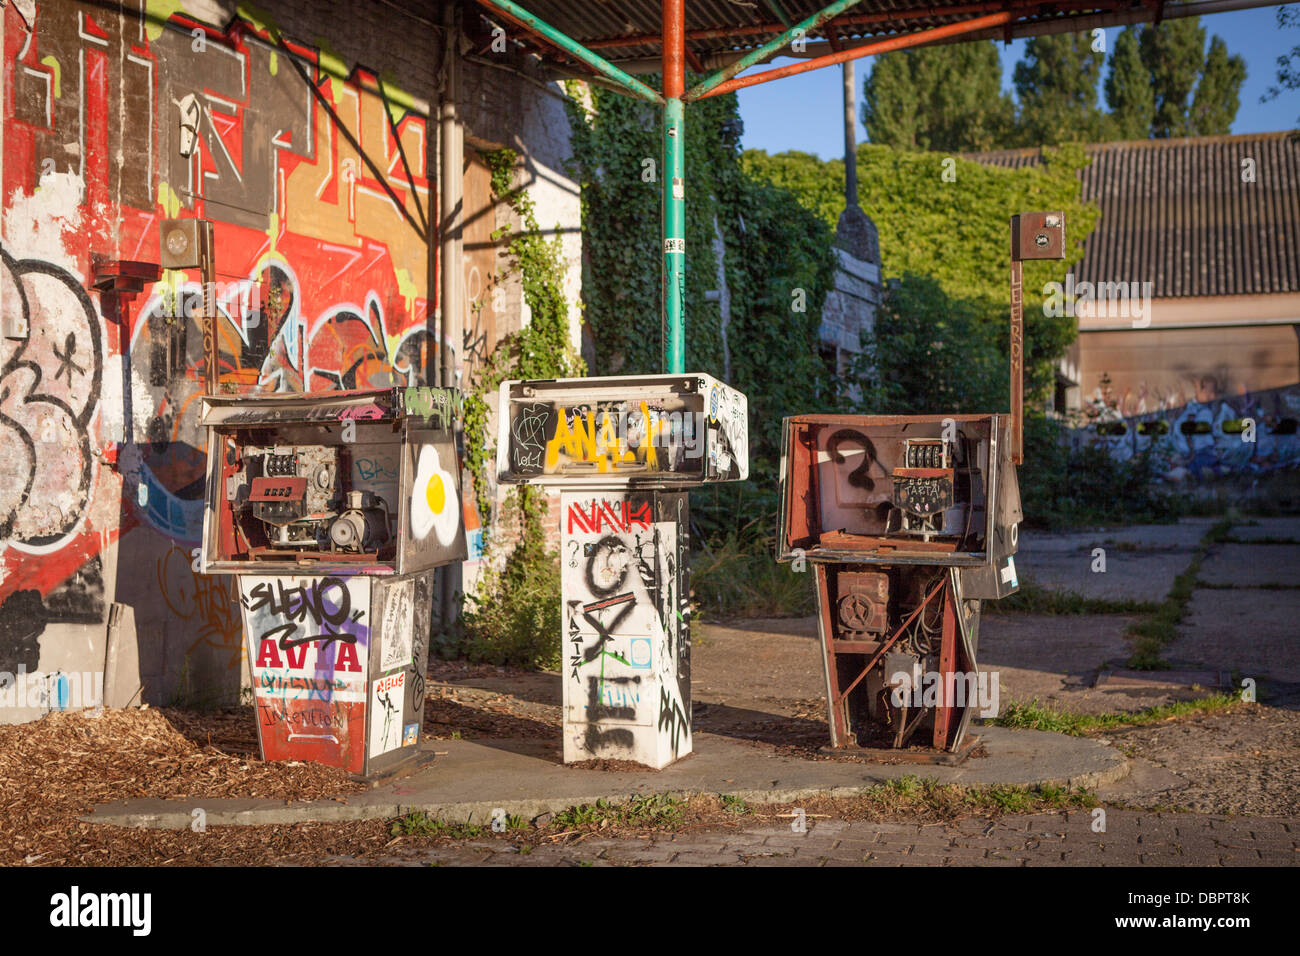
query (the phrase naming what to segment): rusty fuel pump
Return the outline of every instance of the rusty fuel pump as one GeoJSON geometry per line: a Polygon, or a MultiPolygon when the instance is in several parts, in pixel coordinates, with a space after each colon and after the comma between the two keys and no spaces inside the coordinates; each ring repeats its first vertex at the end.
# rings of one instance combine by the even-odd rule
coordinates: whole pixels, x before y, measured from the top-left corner
{"type": "Polygon", "coordinates": [[[1023,366],[1022,259],[1064,259],[1064,215],[1058,211],[1014,216],[1011,225],[1011,410],[1009,414],[851,415],[799,415],[783,422],[782,501],[777,560],[813,565],[832,750],[906,749],[913,759],[943,763],[964,759],[979,741],[967,732],[973,715],[993,716],[997,701],[996,675],[978,670],[978,644],[981,601],[1009,596],[1019,588],[1014,559],[1022,513],[1015,466],[1022,462],[1023,366]]]}

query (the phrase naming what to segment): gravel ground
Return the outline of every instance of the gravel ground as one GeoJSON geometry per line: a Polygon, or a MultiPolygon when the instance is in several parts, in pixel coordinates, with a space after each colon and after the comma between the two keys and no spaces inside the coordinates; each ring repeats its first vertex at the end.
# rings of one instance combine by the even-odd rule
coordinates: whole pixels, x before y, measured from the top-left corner
{"type": "Polygon", "coordinates": [[[1204,813],[1227,814],[1300,815],[1300,712],[1261,705],[1239,707],[1230,713],[1198,716],[1108,734],[1124,753],[1142,758],[1186,780],[1186,788],[1158,796],[1132,799],[1136,804],[1150,807],[1162,805],[1204,813]]]}

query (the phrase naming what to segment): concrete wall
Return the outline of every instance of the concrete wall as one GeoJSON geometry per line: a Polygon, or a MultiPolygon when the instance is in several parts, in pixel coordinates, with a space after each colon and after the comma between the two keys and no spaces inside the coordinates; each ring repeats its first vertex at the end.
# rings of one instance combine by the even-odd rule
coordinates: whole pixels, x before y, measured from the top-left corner
{"type": "Polygon", "coordinates": [[[880,299],[880,276],[878,264],[861,259],[841,248],[835,248],[840,265],[835,274],[834,289],[827,296],[823,307],[820,337],[824,345],[834,346],[837,350],[838,369],[842,371],[844,363],[862,351],[862,336],[871,332],[880,299]]]}
{"type": "MultiPolygon", "coordinates": [[[[317,390],[424,382],[436,366],[437,126],[428,117],[438,100],[441,41],[432,24],[380,4],[267,0],[245,21],[226,2],[123,3],[17,1],[3,6],[3,148],[0,291],[6,337],[0,337],[0,671],[104,670],[108,616],[114,602],[133,606],[139,653],[138,675],[145,701],[232,699],[247,680],[238,607],[228,579],[196,575],[192,562],[201,527],[205,439],[196,419],[203,337],[193,315],[196,274],[169,273],[134,296],[102,295],[91,287],[117,260],[157,261],[161,218],[199,216],[215,221],[222,383],[230,391],[317,390]],[[294,59],[270,42],[279,33],[291,41],[294,59]],[[311,77],[319,96],[300,77],[293,60],[311,77]]],[[[565,230],[567,255],[578,261],[577,190],[558,173],[567,150],[567,125],[555,93],[510,71],[467,66],[462,110],[469,133],[519,150],[538,182],[539,216],[565,230]]],[[[522,321],[516,280],[481,354],[522,321]]],[[[46,705],[1,708],[0,723],[36,717],[46,705]]],[[[450,344],[469,377],[474,363],[464,342],[450,344]]]]}

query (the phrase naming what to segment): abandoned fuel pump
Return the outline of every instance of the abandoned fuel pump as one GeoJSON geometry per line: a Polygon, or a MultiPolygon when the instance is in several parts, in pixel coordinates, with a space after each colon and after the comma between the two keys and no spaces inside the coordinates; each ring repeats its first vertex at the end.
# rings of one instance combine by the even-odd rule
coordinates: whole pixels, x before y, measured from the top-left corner
{"type": "Polygon", "coordinates": [[[660,768],[692,752],[689,607],[689,488],[705,483],[744,480],[749,472],[746,396],[702,373],[637,377],[505,382],[500,389],[499,481],[534,484],[560,491],[563,703],[563,751],[566,764],[592,759],[624,759],[660,768]]]}
{"type": "Polygon", "coordinates": [[[996,677],[978,668],[980,601],[1008,596],[1019,587],[1014,561],[1022,513],[1015,470],[1021,462],[1023,346],[1020,265],[1022,258],[1064,258],[1064,218],[1060,212],[1028,214],[1012,219],[1011,324],[1011,414],[893,415],[800,415],[783,422],[782,493],[778,561],[813,565],[832,748],[902,748],[921,742],[940,752],[968,754],[978,739],[966,737],[974,713],[991,716],[997,701],[996,677]]]}
{"type": "Polygon", "coordinates": [[[201,418],[208,431],[207,503],[201,553],[202,571],[237,575],[263,758],[318,761],[368,775],[389,770],[415,756],[422,722],[435,567],[466,558],[455,434],[456,393],[449,389],[410,387],[306,394],[205,397],[201,418]]]}

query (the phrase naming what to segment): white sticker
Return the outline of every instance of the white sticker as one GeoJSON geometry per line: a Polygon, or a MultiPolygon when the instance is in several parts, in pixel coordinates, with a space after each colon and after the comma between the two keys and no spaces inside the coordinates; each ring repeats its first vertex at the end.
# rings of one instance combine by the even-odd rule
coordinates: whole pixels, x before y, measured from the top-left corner
{"type": "Polygon", "coordinates": [[[684,238],[666,238],[664,241],[664,250],[665,254],[678,253],[685,254],[685,242],[684,238]]]}
{"type": "Polygon", "coordinates": [[[1014,557],[1008,557],[1006,566],[1001,570],[1000,575],[1002,582],[1006,583],[1010,583],[1012,587],[1018,587],[1018,581],[1014,564],[1014,557]]]}

